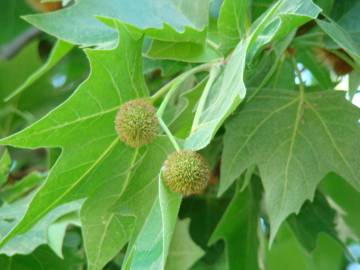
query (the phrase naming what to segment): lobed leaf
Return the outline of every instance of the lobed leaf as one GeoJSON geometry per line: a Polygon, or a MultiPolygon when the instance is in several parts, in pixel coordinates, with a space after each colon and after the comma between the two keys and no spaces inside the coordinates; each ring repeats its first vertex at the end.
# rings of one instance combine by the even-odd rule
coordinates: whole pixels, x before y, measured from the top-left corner
{"type": "Polygon", "coordinates": [[[214,78],[210,78],[201,98],[194,120],[191,133],[185,142],[185,147],[190,149],[197,150],[201,149],[208,145],[213,137],[227,117],[234,111],[246,95],[246,88],[244,80],[245,64],[249,65],[259,51],[267,44],[275,39],[282,39],[288,34],[302,24],[317,17],[321,9],[310,0],[303,1],[299,0],[294,1],[288,0],[283,0],[277,2],[262,16],[254,23],[249,36],[241,40],[236,47],[222,72],[215,71],[218,67],[214,68],[214,78]]]}
{"type": "MultiPolygon", "coordinates": [[[[44,147],[62,147],[62,154],[52,169],[45,183],[32,200],[26,213],[22,219],[11,232],[1,240],[1,246],[15,236],[26,232],[49,212],[57,206],[89,196],[110,179],[113,179],[113,167],[117,169],[118,176],[129,169],[130,160],[120,164],[116,162],[122,154],[126,153],[130,150],[120,142],[114,128],[114,122],[116,111],[120,104],[130,99],[147,96],[147,91],[142,72],[142,61],[141,57],[142,39],[133,39],[133,35],[129,33],[129,28],[118,25],[121,36],[121,41],[116,49],[109,51],[96,51],[88,50],[87,54],[91,63],[92,71],[89,77],[65,103],[28,128],[10,137],[1,140],[1,144],[6,144],[19,147],[31,148],[44,147]]],[[[120,177],[114,179],[120,183],[125,180],[120,177]]]]}
{"type": "Polygon", "coordinates": [[[165,269],[172,270],[186,270],[190,268],[198,259],[204,255],[204,251],[198,246],[194,242],[191,238],[189,233],[190,219],[185,219],[183,220],[178,220],[171,243],[165,269]]]}
{"type": "Polygon", "coordinates": [[[109,0],[105,1],[89,0],[79,0],[73,5],[53,13],[24,16],[26,20],[38,28],[58,38],[74,44],[80,44],[84,46],[99,45],[103,46],[110,43],[115,43],[117,39],[117,32],[113,29],[99,22],[95,17],[96,16],[116,19],[121,22],[143,30],[150,36],[157,39],[171,41],[185,41],[202,42],[205,36],[202,32],[207,25],[208,15],[208,0],[199,0],[195,2],[191,0],[136,0],[132,1],[122,0],[109,0]]]}
{"type": "Polygon", "coordinates": [[[312,200],[317,185],[328,172],[335,172],[342,176],[352,185],[359,190],[360,184],[357,176],[360,172],[359,161],[360,142],[352,139],[354,135],[360,134],[360,127],[358,123],[360,111],[344,98],[344,94],[334,91],[307,93],[303,94],[290,91],[268,91],[264,90],[253,98],[226,126],[221,172],[220,193],[224,192],[245,169],[256,164],[259,168],[265,191],[265,201],[271,224],[271,238],[273,239],[281,223],[289,214],[299,211],[303,203],[307,200],[312,200]]]}
{"type": "Polygon", "coordinates": [[[242,192],[239,184],[233,198],[213,233],[209,241],[210,245],[221,239],[225,240],[226,246],[226,252],[227,264],[228,269],[238,269],[251,270],[260,269],[258,262],[259,243],[258,234],[260,215],[260,196],[259,183],[255,183],[260,180],[256,178],[252,184],[250,185],[242,192]]]}

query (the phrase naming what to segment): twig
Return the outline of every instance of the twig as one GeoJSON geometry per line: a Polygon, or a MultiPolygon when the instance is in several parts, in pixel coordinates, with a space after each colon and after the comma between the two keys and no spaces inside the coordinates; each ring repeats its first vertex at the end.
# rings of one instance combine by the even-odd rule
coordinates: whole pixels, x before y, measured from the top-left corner
{"type": "Polygon", "coordinates": [[[41,31],[36,28],[32,27],[27,30],[21,34],[14,40],[3,47],[0,52],[0,56],[5,59],[8,60],[12,58],[24,47],[41,34],[41,31]]]}

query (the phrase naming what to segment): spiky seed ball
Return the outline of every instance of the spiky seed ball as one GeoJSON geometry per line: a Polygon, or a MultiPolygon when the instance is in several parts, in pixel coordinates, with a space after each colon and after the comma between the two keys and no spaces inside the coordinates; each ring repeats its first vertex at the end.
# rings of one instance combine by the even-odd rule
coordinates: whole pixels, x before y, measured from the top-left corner
{"type": "Polygon", "coordinates": [[[150,104],[150,103],[143,99],[136,99],[127,102],[122,105],[119,110],[116,117],[115,123],[115,127],[121,141],[130,146],[134,148],[140,147],[144,145],[149,144],[155,137],[157,133],[159,124],[154,106],[150,104]]]}
{"type": "Polygon", "coordinates": [[[208,164],[204,158],[198,153],[193,151],[183,150],[184,151],[175,152],[170,155],[164,163],[163,168],[163,180],[170,190],[180,193],[186,196],[188,195],[201,193],[206,187],[210,176],[210,169],[208,164]]]}

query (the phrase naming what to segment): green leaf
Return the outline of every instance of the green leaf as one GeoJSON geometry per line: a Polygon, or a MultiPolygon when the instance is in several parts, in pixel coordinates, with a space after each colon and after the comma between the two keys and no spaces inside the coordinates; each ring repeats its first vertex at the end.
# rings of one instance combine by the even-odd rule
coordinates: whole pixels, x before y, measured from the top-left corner
{"type": "Polygon", "coordinates": [[[327,175],[321,183],[320,188],[324,192],[341,207],[345,213],[343,217],[345,221],[351,228],[358,238],[360,238],[360,216],[358,213],[358,207],[357,207],[360,203],[360,193],[354,189],[338,175],[332,173],[327,175]]]}
{"type": "Polygon", "coordinates": [[[228,270],[228,265],[227,258],[223,252],[220,257],[215,263],[210,265],[205,263],[206,262],[201,261],[194,266],[191,270],[228,270]]]}
{"type": "Polygon", "coordinates": [[[260,269],[258,263],[259,241],[258,234],[260,215],[260,194],[259,189],[260,183],[258,178],[254,178],[251,185],[249,185],[245,191],[241,192],[239,184],[233,198],[222,218],[212,235],[209,242],[210,245],[221,239],[225,240],[226,246],[226,253],[228,265],[228,269],[234,269],[253,270],[260,269]]]}
{"type": "Polygon", "coordinates": [[[25,195],[36,188],[42,183],[45,178],[45,175],[37,172],[34,172],[29,174],[23,178],[19,181],[12,185],[7,185],[1,190],[0,191],[0,198],[7,203],[10,203],[19,198],[25,195]]]}
{"type": "MultiPolygon", "coordinates": [[[[160,137],[149,146],[139,150],[126,149],[118,155],[118,159],[112,162],[119,165],[112,168],[112,178],[86,201],[81,212],[81,216],[83,227],[83,233],[89,269],[103,269],[104,265],[113,258],[126,243],[133,239],[132,235],[136,236],[143,226],[148,215],[158,195],[157,189],[157,181],[159,172],[163,162],[168,154],[174,149],[167,138],[160,137]],[[123,178],[124,182],[113,181],[119,177],[123,178]]],[[[106,174],[110,173],[103,171],[106,174]]]]}
{"type": "MultiPolygon", "coordinates": [[[[63,246],[65,238],[66,231],[69,226],[71,225],[79,227],[81,227],[79,213],[79,211],[75,211],[67,214],[63,216],[58,219],[52,224],[49,226],[48,231],[48,243],[49,247],[53,250],[58,257],[63,258],[64,258],[63,250],[63,246]]],[[[76,210],[80,210],[80,208],[76,210]]]]}
{"type": "Polygon", "coordinates": [[[360,24],[358,19],[358,15],[360,10],[360,1],[356,0],[352,1],[336,1],[334,7],[333,14],[332,14],[337,23],[347,32],[358,46],[360,45],[360,40],[359,36],[360,32],[360,24]]]}
{"type": "MultiPolygon", "coordinates": [[[[208,244],[211,236],[223,215],[232,198],[232,192],[220,198],[216,198],[215,187],[211,186],[206,196],[192,196],[183,199],[179,216],[182,218],[190,218],[191,222],[190,227],[190,234],[195,243],[199,245],[206,253],[194,267],[196,270],[198,266],[205,267],[205,269],[213,269],[209,266],[216,266],[221,267],[221,265],[227,265],[227,258],[225,254],[224,244],[222,242],[218,242],[211,246],[208,244]]],[[[221,148],[221,140],[217,140],[213,143],[213,150],[206,148],[209,152],[218,151],[214,148],[221,148]]],[[[201,152],[208,160],[213,153],[206,153],[202,150],[201,152]]],[[[226,269],[225,267],[217,269],[226,269]]]]}
{"type": "Polygon", "coordinates": [[[127,24],[135,26],[137,28],[145,30],[146,34],[157,39],[171,41],[185,41],[202,42],[205,37],[203,31],[207,24],[208,18],[208,0],[198,0],[195,6],[193,0],[139,0],[130,2],[126,0],[108,0],[105,2],[100,2],[96,0],[78,0],[77,4],[56,12],[48,14],[42,14],[25,16],[26,20],[40,29],[58,38],[74,44],[80,44],[85,46],[96,45],[104,45],[116,42],[117,38],[117,32],[97,20],[94,16],[113,18],[127,24]]]}
{"type": "Polygon", "coordinates": [[[279,235],[274,243],[272,248],[267,253],[265,264],[267,269],[272,270],[286,269],[301,270],[335,270],[344,269],[344,260],[343,249],[337,242],[325,235],[321,235],[317,242],[317,246],[312,255],[306,252],[288,227],[289,226],[285,226],[279,231],[279,235]]]}
{"type": "Polygon", "coordinates": [[[18,108],[12,103],[4,103],[3,101],[6,96],[10,94],[13,89],[14,89],[20,84],[36,69],[42,64],[37,54],[37,42],[32,42],[27,46],[17,55],[10,61],[6,61],[0,60],[0,109],[1,107],[0,116],[0,136],[4,136],[11,132],[11,127],[13,120],[14,116],[14,112],[18,108]],[[25,65],[22,63],[28,63],[25,65]]]}
{"type": "Polygon", "coordinates": [[[234,0],[225,0],[221,7],[219,16],[217,24],[218,24],[218,30],[221,37],[221,46],[224,51],[227,51],[234,48],[238,43],[245,35],[246,31],[249,26],[250,22],[249,13],[249,1],[247,0],[240,1],[234,0]]]}
{"type": "Polygon", "coordinates": [[[73,48],[73,45],[72,45],[61,40],[58,40],[53,49],[46,63],[42,66],[26,79],[27,80],[23,83],[14,91],[8,96],[5,99],[6,102],[23,91],[31,85],[38,80],[55,65],[65,56],[67,55],[69,51],[73,48]]]}
{"type": "Polygon", "coordinates": [[[29,25],[18,17],[32,11],[28,4],[24,1],[15,2],[13,1],[2,1],[0,12],[0,24],[4,27],[0,34],[0,56],[2,57],[7,54],[7,45],[11,44],[12,41],[19,35],[25,31],[29,30],[29,25]]]}
{"type": "MultiPolygon", "coordinates": [[[[5,183],[6,183],[9,171],[10,170],[11,160],[10,156],[7,150],[5,150],[0,158],[0,187],[5,183]]],[[[1,194],[2,190],[1,188],[0,190],[0,194],[1,194]]],[[[0,195],[1,200],[2,198],[2,196],[0,195]]]]}
{"type": "Polygon", "coordinates": [[[128,255],[127,259],[124,263],[123,269],[138,269],[161,270],[165,269],[166,261],[171,241],[175,228],[181,201],[181,197],[179,194],[171,192],[163,183],[159,176],[159,196],[155,202],[150,213],[133,246],[127,251],[128,255]]]}
{"type": "Polygon", "coordinates": [[[297,27],[306,22],[317,17],[321,10],[310,0],[303,1],[301,0],[284,0],[276,3],[254,23],[249,36],[245,39],[241,40],[235,49],[223,71],[218,71],[219,67],[215,66],[213,70],[213,74],[210,78],[199,103],[193,124],[191,133],[185,142],[185,147],[190,149],[197,150],[204,148],[211,140],[224,121],[236,108],[244,98],[246,94],[246,87],[244,82],[245,62],[249,65],[259,51],[263,46],[276,39],[282,39],[297,27]]]}
{"type": "Polygon", "coordinates": [[[306,202],[301,209],[300,213],[296,215],[294,214],[289,217],[288,222],[295,235],[296,235],[300,243],[310,252],[315,249],[317,240],[320,233],[325,233],[332,237],[345,247],[346,245],[346,240],[350,239],[352,235],[346,235],[349,230],[342,219],[343,214],[337,209],[333,208],[322,193],[317,192],[312,203],[306,202]]]}
{"type": "Polygon", "coordinates": [[[32,253],[28,255],[18,255],[11,257],[7,257],[4,255],[0,255],[0,264],[2,269],[13,270],[28,270],[41,269],[64,270],[71,270],[79,268],[82,262],[79,257],[74,254],[68,249],[66,249],[66,255],[64,260],[61,259],[54,254],[49,248],[45,246],[41,246],[36,250],[32,253]]]}
{"type": "Polygon", "coordinates": [[[178,103],[184,104],[182,108],[181,112],[177,118],[173,121],[169,123],[169,127],[173,130],[175,135],[180,138],[185,138],[191,130],[191,126],[192,120],[194,116],[194,112],[196,108],[197,103],[206,84],[208,78],[205,78],[194,87],[184,92],[180,95],[178,103]]]}
{"type": "Polygon", "coordinates": [[[315,52],[311,50],[309,50],[304,46],[300,46],[297,48],[296,60],[301,63],[308,69],[309,69],[312,75],[316,80],[321,87],[321,88],[325,90],[332,89],[336,86],[335,85],[332,81],[330,76],[329,69],[324,65],[319,63],[319,60],[315,52]]]}
{"type": "Polygon", "coordinates": [[[358,91],[359,88],[360,90],[360,72],[359,72],[355,70],[353,72],[349,74],[349,90],[348,92],[350,95],[351,100],[358,91]]]}
{"type": "Polygon", "coordinates": [[[15,57],[8,61],[0,61],[0,137],[6,136],[23,128],[41,117],[66,99],[79,84],[82,81],[86,78],[88,71],[88,62],[83,52],[79,49],[73,50],[69,56],[62,61],[33,84],[29,86],[29,91],[24,91],[15,98],[8,102],[4,103],[3,99],[10,95],[12,91],[24,82],[28,76],[35,72],[42,65],[38,50],[39,46],[39,41],[34,41],[22,49],[15,57]]]}
{"type": "Polygon", "coordinates": [[[266,207],[270,218],[272,238],[273,239],[281,223],[289,214],[299,211],[303,203],[308,199],[312,199],[317,185],[326,174],[332,171],[341,175],[356,188],[360,190],[360,183],[357,176],[360,172],[359,161],[360,140],[353,140],[354,136],[360,136],[360,127],[358,123],[360,111],[344,98],[344,93],[333,91],[307,93],[287,91],[269,91],[265,89],[248,103],[243,108],[227,125],[224,140],[224,147],[221,172],[220,193],[224,192],[243,171],[254,164],[258,165],[264,186],[266,207]]]}
{"type": "MultiPolygon", "coordinates": [[[[51,241],[51,246],[57,254],[61,255],[62,242],[67,225],[75,223],[75,219],[66,220],[65,224],[59,228],[55,230],[57,220],[65,215],[79,211],[82,202],[77,201],[66,204],[64,204],[51,211],[40,221],[29,230],[26,232],[13,238],[0,249],[0,254],[5,254],[9,256],[16,254],[28,254],[34,251],[39,246],[45,244],[49,244],[50,239],[56,237],[56,241],[51,241]]],[[[4,204],[0,209],[0,232],[1,236],[6,234],[19,222],[26,211],[32,198],[34,197],[34,193],[30,193],[29,195],[11,204],[4,204]]]]}
{"type": "Polygon", "coordinates": [[[252,24],[251,30],[251,34],[249,38],[249,48],[247,52],[247,59],[250,60],[258,53],[260,48],[274,40],[280,40],[286,37],[286,35],[290,33],[298,27],[310,20],[317,18],[321,10],[321,9],[310,0],[279,0],[273,5],[260,17],[252,24]]]}
{"type": "Polygon", "coordinates": [[[194,43],[176,42],[170,42],[155,40],[153,40],[149,49],[147,52],[147,56],[151,58],[172,60],[188,62],[193,63],[201,63],[218,60],[223,57],[217,50],[207,45],[202,45],[194,43]]]}
{"type": "Polygon", "coordinates": [[[245,63],[245,55],[243,50],[243,46],[239,46],[236,50],[231,60],[224,70],[220,66],[215,66],[210,73],[210,75],[198,105],[195,115],[190,135],[188,137],[185,142],[184,147],[188,149],[199,150],[207,146],[215,135],[217,131],[225,120],[236,108],[244,97],[246,89],[242,78],[243,70],[245,63]],[[229,82],[229,77],[233,77],[235,81],[229,82]]]}
{"type": "Polygon", "coordinates": [[[171,243],[165,269],[170,270],[186,270],[190,268],[198,259],[204,255],[204,251],[197,245],[193,241],[189,233],[190,219],[184,219],[177,222],[174,233],[171,243]]]}
{"type": "Polygon", "coordinates": [[[318,6],[322,8],[323,12],[323,13],[327,14],[331,14],[330,13],[333,8],[333,7],[335,0],[314,0],[314,1],[318,6]]]}
{"type": "Polygon", "coordinates": [[[351,56],[353,57],[356,62],[360,65],[360,47],[355,43],[350,35],[340,26],[335,22],[331,20],[330,22],[325,21],[321,20],[316,20],[317,23],[323,31],[329,35],[333,40],[351,56]]]}
{"type": "Polygon", "coordinates": [[[4,244],[17,234],[21,234],[27,231],[51,210],[62,204],[89,196],[105,183],[113,177],[111,168],[117,165],[116,161],[118,157],[126,148],[119,140],[114,128],[114,121],[116,112],[120,104],[130,99],[147,96],[147,91],[142,72],[141,57],[142,39],[135,40],[129,32],[129,28],[125,28],[119,25],[121,40],[118,47],[111,51],[100,51],[86,50],[91,64],[92,71],[90,76],[67,101],[30,127],[10,137],[1,140],[1,144],[7,144],[18,147],[34,148],[41,147],[61,147],[63,152],[52,169],[46,181],[32,201],[26,214],[16,227],[6,236],[2,240],[0,246],[4,244]],[[104,172],[110,173],[103,175],[104,172]]]}

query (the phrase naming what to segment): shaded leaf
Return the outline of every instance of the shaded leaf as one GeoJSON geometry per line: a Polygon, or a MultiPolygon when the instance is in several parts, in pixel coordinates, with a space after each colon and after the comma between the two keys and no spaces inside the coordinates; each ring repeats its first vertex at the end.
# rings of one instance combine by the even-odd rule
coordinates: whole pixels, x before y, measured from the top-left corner
{"type": "Polygon", "coordinates": [[[72,45],[61,40],[58,40],[53,49],[46,63],[42,66],[26,79],[27,80],[23,83],[15,90],[8,96],[4,100],[7,101],[23,91],[39,79],[48,71],[62,59],[73,47],[72,45]]]}
{"type": "Polygon", "coordinates": [[[317,243],[317,247],[312,254],[306,252],[288,227],[289,226],[283,226],[279,232],[279,236],[275,241],[272,248],[267,252],[265,261],[266,269],[273,270],[285,270],[290,268],[296,270],[336,270],[343,269],[343,249],[336,241],[324,235],[321,235],[317,243]]]}
{"type": "Polygon", "coordinates": [[[309,252],[315,249],[319,233],[326,233],[345,246],[347,241],[350,237],[350,235],[343,235],[343,232],[349,231],[348,227],[343,228],[341,227],[346,225],[342,219],[342,213],[332,207],[323,194],[317,192],[312,203],[306,201],[299,214],[295,215],[294,214],[289,217],[288,222],[291,228],[299,241],[309,252]]]}
{"type": "Polygon", "coordinates": [[[344,98],[344,94],[336,91],[317,92],[304,94],[290,91],[269,91],[265,89],[243,108],[229,123],[226,127],[221,173],[220,192],[225,191],[244,170],[254,164],[258,165],[265,191],[266,208],[270,217],[272,240],[282,222],[290,213],[297,212],[305,201],[313,198],[316,187],[323,177],[329,172],[334,171],[341,175],[356,188],[360,189],[360,184],[357,176],[360,172],[359,159],[360,141],[351,139],[360,133],[358,122],[360,111],[344,98]]]}
{"type": "Polygon", "coordinates": [[[58,257],[63,258],[64,258],[63,250],[63,246],[65,238],[66,231],[70,225],[76,226],[79,227],[81,226],[80,221],[79,215],[79,211],[75,211],[67,214],[61,217],[54,222],[48,229],[48,243],[49,247],[53,250],[58,257]]]}
{"type": "Polygon", "coordinates": [[[260,183],[258,178],[254,178],[251,185],[250,185],[242,192],[239,184],[231,202],[218,225],[217,226],[210,239],[209,244],[212,244],[221,239],[225,240],[226,246],[226,254],[228,265],[227,264],[228,269],[245,269],[253,270],[260,269],[258,263],[258,254],[259,244],[258,235],[260,212],[260,183]]]}
{"type": "Polygon", "coordinates": [[[321,183],[320,188],[324,192],[341,207],[345,213],[343,216],[343,218],[347,224],[351,227],[351,229],[359,239],[360,237],[360,217],[358,214],[358,206],[360,203],[360,193],[354,189],[338,175],[332,173],[327,175],[321,183]]]}
{"type": "Polygon", "coordinates": [[[360,23],[358,17],[360,10],[360,0],[354,0],[352,1],[335,1],[334,7],[332,15],[336,21],[351,37],[355,43],[359,46],[360,44],[360,40],[359,36],[360,32],[360,23]]]}
{"type": "Polygon", "coordinates": [[[13,257],[7,257],[4,255],[0,255],[0,265],[3,269],[12,270],[28,270],[41,269],[64,270],[71,270],[79,268],[82,262],[80,258],[67,249],[65,259],[63,260],[56,256],[49,248],[45,246],[41,246],[36,250],[32,253],[28,255],[17,255],[13,257]]]}
{"type": "MultiPolygon", "coordinates": [[[[69,224],[74,223],[74,219],[68,220],[64,226],[62,226],[61,230],[56,230],[50,229],[59,218],[79,210],[82,203],[81,201],[77,201],[66,204],[64,204],[52,210],[40,221],[25,233],[16,236],[6,243],[0,250],[0,254],[5,254],[9,256],[16,254],[28,254],[34,251],[38,246],[49,243],[49,234],[52,239],[52,233],[56,234],[61,233],[64,237],[64,232],[69,224]]],[[[11,204],[4,204],[0,209],[0,231],[1,237],[5,235],[19,222],[29,206],[31,200],[34,196],[34,192],[27,196],[11,204]]],[[[61,244],[60,249],[54,250],[54,251],[61,255],[61,244]]],[[[56,240],[62,243],[63,238],[60,237],[56,240]]]]}
{"type": "Polygon", "coordinates": [[[179,103],[183,103],[184,105],[181,113],[173,122],[169,123],[170,128],[174,131],[175,135],[180,138],[185,138],[191,129],[191,123],[195,113],[196,106],[207,81],[207,78],[205,78],[194,87],[182,93],[179,98],[179,103]]]}
{"type": "MultiPolygon", "coordinates": [[[[9,171],[10,170],[11,160],[10,156],[7,150],[5,150],[2,154],[0,158],[0,187],[5,183],[6,183],[9,171]]],[[[0,191],[0,195],[2,191],[2,189],[1,188],[0,191]]],[[[2,198],[2,196],[0,196],[1,200],[2,198]]]]}
{"type": "Polygon", "coordinates": [[[333,21],[328,22],[326,21],[320,20],[316,20],[317,23],[325,33],[326,33],[342,48],[350,55],[351,55],[358,64],[360,64],[360,47],[356,44],[348,33],[340,26],[335,22],[333,21]]]}
{"type": "Polygon", "coordinates": [[[29,29],[29,25],[27,23],[20,19],[20,16],[28,13],[32,11],[25,1],[13,2],[15,1],[2,1],[0,12],[0,23],[3,27],[3,29],[0,33],[0,56],[2,57],[7,54],[7,45],[11,44],[10,42],[14,40],[20,34],[29,29]]]}
{"type": "Polygon", "coordinates": [[[170,247],[165,269],[170,270],[186,270],[190,268],[198,259],[204,255],[204,251],[198,246],[194,243],[190,236],[189,231],[190,219],[185,219],[183,220],[179,220],[176,225],[172,241],[170,247]]]}
{"type": "Polygon", "coordinates": [[[10,184],[5,186],[1,191],[0,189],[0,199],[7,203],[10,203],[20,198],[36,188],[42,183],[45,178],[46,175],[36,172],[34,172],[24,177],[19,181],[15,182],[15,184],[11,185],[10,184]]]}

